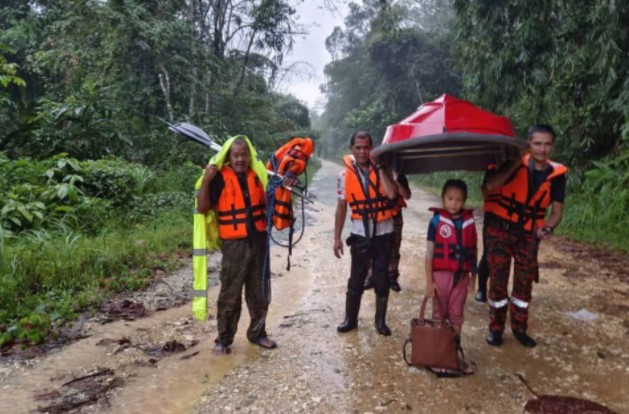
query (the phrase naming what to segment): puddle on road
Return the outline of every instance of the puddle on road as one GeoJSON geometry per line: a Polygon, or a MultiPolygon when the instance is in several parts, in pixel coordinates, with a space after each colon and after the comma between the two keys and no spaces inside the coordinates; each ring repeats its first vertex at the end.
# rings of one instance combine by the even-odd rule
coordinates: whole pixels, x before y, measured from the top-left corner
{"type": "MultiPolygon", "coordinates": [[[[119,378],[125,383],[120,386],[103,389],[104,395],[78,409],[80,413],[101,412],[117,412],[188,413],[207,388],[217,383],[233,368],[260,356],[263,350],[247,342],[245,332],[250,319],[243,300],[243,312],[231,355],[217,356],[211,353],[216,332],[215,321],[197,322],[192,319],[189,303],[179,307],[161,311],[134,321],[118,321],[103,325],[95,325],[87,338],[76,342],[46,356],[26,361],[18,368],[0,366],[0,413],[24,413],[37,412],[38,408],[52,407],[71,391],[62,385],[96,370],[111,370],[113,378],[119,378]],[[182,352],[168,352],[181,351],[182,345],[188,349],[182,352]]],[[[296,314],[300,301],[309,288],[311,278],[302,268],[296,267],[284,277],[273,279],[273,299],[267,320],[270,336],[282,339],[280,324],[287,321],[283,315],[296,314]]],[[[218,287],[209,289],[209,314],[214,315],[218,287]]],[[[273,263],[273,273],[284,273],[285,260],[277,258],[273,263]]],[[[276,249],[271,255],[285,257],[286,249],[276,249]]]]}

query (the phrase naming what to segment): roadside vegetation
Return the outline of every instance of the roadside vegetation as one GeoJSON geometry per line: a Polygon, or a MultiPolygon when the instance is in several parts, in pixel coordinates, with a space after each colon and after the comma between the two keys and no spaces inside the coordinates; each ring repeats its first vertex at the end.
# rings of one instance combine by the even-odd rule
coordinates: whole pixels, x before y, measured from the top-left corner
{"type": "Polygon", "coordinates": [[[192,238],[190,222],[193,192],[191,184],[200,173],[200,168],[189,163],[177,168],[161,171],[116,159],[81,161],[60,155],[40,161],[28,159],[11,160],[0,156],[0,284],[0,346],[16,341],[27,343],[39,343],[52,331],[89,306],[96,306],[108,295],[118,292],[143,288],[150,282],[156,270],[168,271],[180,265],[178,257],[188,256],[192,238]]]}
{"type": "Polygon", "coordinates": [[[144,288],[155,276],[182,264],[180,258],[190,255],[194,184],[211,154],[207,149],[168,132],[166,123],[185,120],[204,129],[218,144],[234,134],[249,135],[264,161],[272,151],[293,135],[317,137],[310,127],[308,107],[294,97],[279,92],[279,80],[291,73],[280,66],[295,34],[303,30],[297,25],[292,6],[285,0],[222,1],[221,8],[206,0],[190,2],[174,1],[149,2],[130,0],[70,2],[10,1],[0,4],[0,211],[0,346],[37,344],[56,332],[81,311],[93,309],[115,293],[144,288]]]}

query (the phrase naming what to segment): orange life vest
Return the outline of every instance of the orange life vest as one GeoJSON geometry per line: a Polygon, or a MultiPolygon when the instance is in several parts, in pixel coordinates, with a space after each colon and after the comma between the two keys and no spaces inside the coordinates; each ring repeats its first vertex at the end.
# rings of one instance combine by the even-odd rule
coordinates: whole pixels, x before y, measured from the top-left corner
{"type": "Polygon", "coordinates": [[[542,228],[545,224],[545,216],[547,208],[551,201],[551,180],[567,173],[568,169],[563,165],[550,160],[552,170],[543,183],[535,190],[533,194],[529,194],[529,171],[530,153],[522,157],[522,164],[508,181],[501,187],[485,196],[483,210],[493,214],[507,221],[520,224],[524,230],[529,231],[535,228],[542,228]]]}
{"type": "MultiPolygon", "coordinates": [[[[314,143],[310,138],[294,137],[285,144],[276,150],[266,165],[267,169],[271,170],[282,176],[290,174],[296,177],[302,174],[305,170],[309,159],[314,149],[314,143]]],[[[279,230],[285,229],[291,226],[295,220],[292,205],[292,196],[291,191],[280,186],[275,191],[275,201],[272,219],[274,227],[279,230]]]]}
{"type": "Polygon", "coordinates": [[[392,218],[393,214],[392,206],[396,201],[388,199],[385,195],[378,174],[376,165],[370,160],[368,190],[367,194],[364,189],[356,166],[353,157],[348,155],[343,158],[346,167],[345,180],[345,197],[350,206],[352,212],[351,217],[354,220],[374,220],[381,222],[392,218]]]}
{"type": "Polygon", "coordinates": [[[274,152],[272,159],[267,162],[267,169],[271,170],[283,176],[290,173],[297,177],[304,172],[307,166],[307,163],[314,150],[314,143],[310,138],[304,137],[292,137],[287,143],[283,145],[274,152]]]}
{"type": "Polygon", "coordinates": [[[220,171],[224,180],[225,185],[219,198],[216,209],[219,233],[219,237],[226,240],[243,238],[247,236],[247,216],[250,215],[255,227],[259,231],[266,231],[266,225],[265,192],[262,184],[254,171],[250,169],[247,174],[247,181],[249,196],[249,206],[246,202],[235,171],[230,166],[224,165],[220,171]]]}

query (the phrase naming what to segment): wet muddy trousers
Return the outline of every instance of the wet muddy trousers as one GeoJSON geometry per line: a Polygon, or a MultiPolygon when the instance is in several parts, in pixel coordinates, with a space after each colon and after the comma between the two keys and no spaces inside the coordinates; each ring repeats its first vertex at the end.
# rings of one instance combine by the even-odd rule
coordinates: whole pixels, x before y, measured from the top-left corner
{"type": "Polygon", "coordinates": [[[347,242],[350,247],[351,261],[350,275],[347,287],[347,293],[353,295],[362,295],[369,268],[371,265],[374,288],[377,296],[388,297],[390,284],[389,279],[388,268],[394,237],[394,233],[384,235],[376,236],[370,240],[364,237],[355,235],[350,235],[347,242]]]}
{"type": "Polygon", "coordinates": [[[526,232],[497,223],[487,227],[486,239],[487,243],[487,261],[489,269],[489,282],[488,303],[490,307],[490,322],[489,329],[493,332],[504,332],[507,310],[509,310],[511,317],[511,329],[516,332],[526,332],[528,325],[529,308],[532,295],[532,287],[537,275],[537,244],[530,232],[526,232]],[[514,262],[514,276],[513,287],[510,297],[508,293],[508,286],[512,257],[514,262]]]}
{"type": "Polygon", "coordinates": [[[351,234],[346,243],[350,246],[351,262],[351,267],[346,296],[346,313],[344,322],[337,327],[338,332],[347,332],[356,328],[362,295],[364,291],[364,287],[370,264],[373,270],[374,289],[376,294],[376,330],[383,335],[390,335],[390,331],[385,322],[389,291],[389,284],[388,267],[394,235],[394,233],[377,236],[370,239],[351,234]]]}
{"type": "Polygon", "coordinates": [[[249,341],[255,341],[266,336],[265,323],[270,299],[269,295],[270,287],[268,278],[263,280],[262,271],[264,267],[266,247],[266,232],[253,235],[250,239],[224,240],[221,249],[223,254],[220,281],[221,285],[217,303],[217,322],[218,336],[214,342],[227,346],[233,343],[240,317],[242,304],[242,291],[245,290],[245,299],[250,317],[250,324],[246,334],[249,341]]]}

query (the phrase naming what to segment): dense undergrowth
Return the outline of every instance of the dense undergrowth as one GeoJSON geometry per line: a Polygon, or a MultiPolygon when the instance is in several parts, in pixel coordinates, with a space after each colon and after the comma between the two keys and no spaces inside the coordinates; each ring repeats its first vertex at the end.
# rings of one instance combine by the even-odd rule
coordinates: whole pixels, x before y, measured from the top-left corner
{"type": "MultiPolygon", "coordinates": [[[[142,289],[149,284],[157,270],[167,272],[181,265],[179,258],[190,253],[192,234],[193,186],[201,171],[199,167],[189,164],[162,171],[119,160],[78,161],[61,155],[41,161],[26,159],[12,160],[0,155],[0,347],[18,343],[25,346],[40,343],[83,311],[97,308],[102,301],[118,292],[142,289]]],[[[317,159],[308,165],[307,178],[311,178],[321,164],[317,159]]]]}
{"type": "Polygon", "coordinates": [[[12,160],[0,156],[0,333],[0,346],[18,342],[24,344],[39,343],[82,310],[96,306],[109,295],[121,291],[139,289],[147,285],[156,269],[168,271],[179,265],[177,258],[183,250],[188,251],[191,245],[191,219],[193,184],[200,173],[200,168],[187,164],[168,171],[153,170],[148,167],[118,160],[79,161],[61,155],[41,161],[26,159],[12,160]]]}

